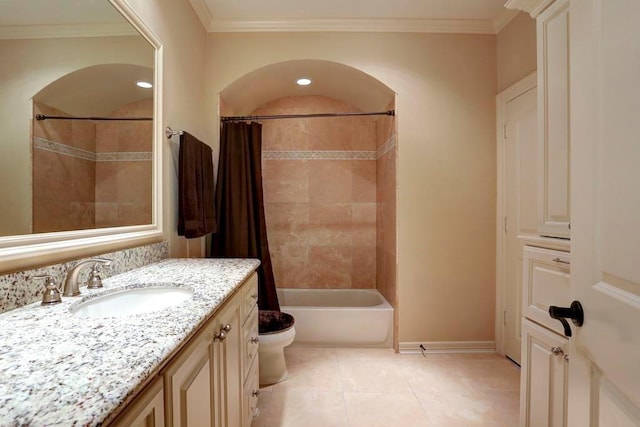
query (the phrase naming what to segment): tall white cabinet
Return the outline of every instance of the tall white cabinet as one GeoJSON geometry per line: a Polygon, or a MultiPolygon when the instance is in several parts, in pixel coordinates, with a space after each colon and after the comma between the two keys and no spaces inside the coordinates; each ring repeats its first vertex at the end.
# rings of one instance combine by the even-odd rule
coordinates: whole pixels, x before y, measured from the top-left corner
{"type": "Polygon", "coordinates": [[[538,106],[538,232],[544,236],[567,238],[570,236],[570,187],[569,170],[570,154],[569,129],[569,0],[556,0],[536,18],[537,28],[538,106]]]}
{"type": "Polygon", "coordinates": [[[568,366],[570,362],[569,340],[561,323],[548,315],[549,305],[568,307],[571,302],[569,294],[571,210],[570,201],[570,147],[569,60],[570,45],[569,34],[569,0],[509,0],[505,7],[526,11],[536,20],[537,36],[537,151],[536,162],[537,174],[537,229],[535,235],[519,236],[524,246],[522,268],[521,378],[520,426],[525,427],[555,427],[567,425],[568,366]]]}

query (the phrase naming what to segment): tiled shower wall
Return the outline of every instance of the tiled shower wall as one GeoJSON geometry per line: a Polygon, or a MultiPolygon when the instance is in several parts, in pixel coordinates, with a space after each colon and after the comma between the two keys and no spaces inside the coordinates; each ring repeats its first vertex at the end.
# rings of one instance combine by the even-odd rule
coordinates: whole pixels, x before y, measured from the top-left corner
{"type": "MultiPolygon", "coordinates": [[[[95,228],[95,169],[96,132],[94,123],[77,120],[51,120],[39,121],[33,120],[33,233],[62,231],[95,228]]],[[[69,116],[64,112],[41,103],[34,102],[34,115],[39,114],[62,116],[69,116]]]]}
{"type": "MultiPolygon", "coordinates": [[[[265,208],[269,243],[277,286],[285,288],[376,288],[377,200],[376,167],[376,121],[370,117],[340,117],[333,118],[263,120],[263,167],[265,208]]],[[[250,114],[302,114],[328,112],[352,112],[357,110],[344,102],[323,96],[282,97],[263,106],[250,114]]]]}
{"type": "MultiPolygon", "coordinates": [[[[111,121],[97,122],[77,120],[34,120],[33,135],[33,233],[105,227],[147,224],[151,222],[152,144],[152,121],[111,121]]],[[[153,99],[148,99],[123,106],[111,113],[111,117],[152,117],[153,99]]],[[[34,115],[40,113],[50,115],[65,116],[69,114],[41,103],[34,102],[34,115]]]]}
{"type": "MultiPolygon", "coordinates": [[[[103,121],[96,124],[96,152],[98,160],[96,164],[96,227],[104,227],[147,224],[152,222],[152,159],[153,121],[103,121]]],[[[153,98],[143,100],[125,105],[110,113],[110,117],[153,117],[153,98]]]]}
{"type": "MultiPolygon", "coordinates": [[[[395,116],[385,116],[377,121],[377,158],[376,162],[377,180],[377,288],[394,307],[396,307],[397,294],[396,281],[396,185],[396,121],[395,116]]],[[[395,108],[392,103],[387,109],[391,110],[395,108]]]]}

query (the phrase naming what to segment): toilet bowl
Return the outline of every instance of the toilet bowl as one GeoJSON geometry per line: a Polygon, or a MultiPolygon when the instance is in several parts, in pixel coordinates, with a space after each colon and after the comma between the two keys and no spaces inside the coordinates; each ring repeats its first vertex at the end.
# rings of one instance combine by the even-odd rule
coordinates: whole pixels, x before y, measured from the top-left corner
{"type": "Polygon", "coordinates": [[[282,381],[286,379],[288,374],[284,352],[284,348],[292,343],[295,337],[294,318],[289,314],[276,311],[261,311],[259,313],[259,380],[260,386],[264,386],[274,384],[282,381]]]}

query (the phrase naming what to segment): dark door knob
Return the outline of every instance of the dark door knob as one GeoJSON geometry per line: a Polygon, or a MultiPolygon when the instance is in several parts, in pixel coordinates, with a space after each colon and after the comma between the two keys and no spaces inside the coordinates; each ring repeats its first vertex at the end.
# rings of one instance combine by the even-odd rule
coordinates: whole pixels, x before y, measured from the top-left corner
{"type": "Polygon", "coordinates": [[[584,313],[581,305],[579,301],[573,301],[569,307],[565,307],[549,306],[549,314],[552,318],[560,321],[564,328],[564,335],[571,338],[572,334],[571,328],[566,319],[571,319],[574,324],[579,327],[583,325],[584,321],[584,313]]]}

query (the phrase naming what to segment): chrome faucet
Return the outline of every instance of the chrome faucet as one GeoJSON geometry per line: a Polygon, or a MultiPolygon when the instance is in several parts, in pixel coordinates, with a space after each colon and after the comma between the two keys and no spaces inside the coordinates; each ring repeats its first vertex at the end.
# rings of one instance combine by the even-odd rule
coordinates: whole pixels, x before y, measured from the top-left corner
{"type": "Polygon", "coordinates": [[[63,296],[76,296],[80,294],[79,288],[78,277],[79,273],[81,269],[84,265],[92,263],[95,271],[96,264],[100,264],[104,266],[108,266],[111,264],[112,260],[104,258],[90,258],[92,259],[85,260],[78,263],[73,267],[69,269],[66,277],[64,285],[63,296]]]}

